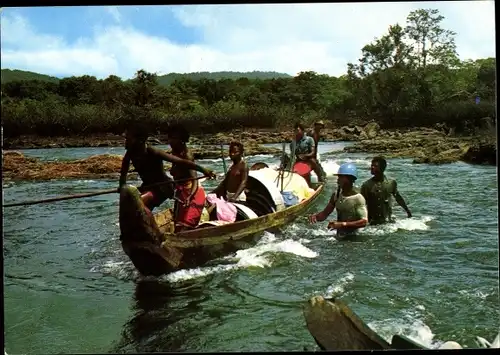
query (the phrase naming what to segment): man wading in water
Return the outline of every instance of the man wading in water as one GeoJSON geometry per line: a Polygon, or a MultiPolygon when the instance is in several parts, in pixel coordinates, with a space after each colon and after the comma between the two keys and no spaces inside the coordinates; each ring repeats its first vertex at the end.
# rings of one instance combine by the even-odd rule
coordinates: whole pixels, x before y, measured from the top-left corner
{"type": "Polygon", "coordinates": [[[165,173],[163,165],[163,161],[167,161],[179,166],[183,166],[186,169],[193,169],[199,171],[210,178],[215,177],[215,174],[210,170],[196,164],[192,161],[170,154],[146,144],[148,136],[146,129],[135,127],[125,131],[125,146],[126,152],[123,158],[122,163],[119,185],[119,190],[126,182],[127,174],[129,170],[131,161],[143,184],[138,188],[141,193],[141,198],[149,214],[156,207],[160,205],[167,199],[173,197],[174,193],[173,184],[175,183],[165,173]],[[161,185],[152,187],[147,187],[151,184],[166,183],[161,185]]]}
{"type": "Polygon", "coordinates": [[[338,217],[336,221],[329,222],[328,229],[337,229],[337,238],[342,239],[354,235],[358,229],[366,226],[368,222],[368,213],[365,200],[363,196],[353,188],[354,182],[357,178],[357,169],[355,165],[351,163],[347,163],[340,166],[337,174],[338,178],[338,184],[340,188],[340,196],[337,196],[337,193],[332,194],[330,200],[324,210],[319,213],[309,217],[310,223],[314,223],[324,221],[336,208],[338,217]]]}
{"type": "Polygon", "coordinates": [[[231,142],[229,148],[229,155],[233,163],[233,164],[228,171],[224,179],[218,187],[214,191],[219,198],[224,197],[226,198],[228,202],[246,201],[246,196],[244,191],[248,177],[249,170],[246,162],[242,159],[242,155],[244,152],[244,146],[239,142],[231,142]]]}
{"type": "Polygon", "coordinates": [[[314,171],[318,177],[319,181],[324,181],[325,177],[325,173],[317,157],[318,155],[318,145],[321,138],[321,131],[324,127],[324,122],[321,120],[314,123],[314,127],[313,130],[310,135],[314,140],[315,144],[315,152],[314,159],[316,162],[316,167],[314,171]]]}
{"type": "Polygon", "coordinates": [[[361,193],[364,197],[367,203],[369,223],[374,225],[386,223],[392,221],[392,197],[394,196],[397,203],[406,211],[408,218],[412,218],[412,215],[404,200],[397,190],[397,184],[395,180],[387,178],[384,174],[387,164],[386,160],[382,157],[378,156],[373,158],[371,165],[371,174],[374,176],[362,184],[361,193]]]}
{"type": "MultiPolygon", "coordinates": [[[[309,163],[310,167],[314,170],[318,177],[318,182],[324,182],[323,176],[317,160],[316,159],[316,144],[314,139],[306,134],[304,126],[300,123],[296,123],[294,127],[295,131],[295,149],[294,153],[297,159],[297,162],[301,161],[309,163]]],[[[293,141],[290,145],[291,152],[293,148],[293,141]]]]}

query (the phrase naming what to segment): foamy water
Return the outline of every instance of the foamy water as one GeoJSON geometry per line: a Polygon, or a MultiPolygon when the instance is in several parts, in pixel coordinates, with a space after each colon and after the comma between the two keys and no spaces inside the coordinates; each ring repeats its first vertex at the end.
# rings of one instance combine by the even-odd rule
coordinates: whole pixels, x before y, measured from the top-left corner
{"type": "Polygon", "coordinates": [[[380,321],[369,322],[367,325],[385,340],[390,343],[393,335],[397,334],[405,336],[419,344],[432,349],[436,349],[445,341],[434,339],[435,335],[427,324],[413,312],[409,311],[400,318],[392,318],[380,321]]]}
{"type": "Polygon", "coordinates": [[[354,281],[355,276],[351,273],[346,273],[340,277],[331,284],[327,289],[323,296],[326,298],[335,298],[340,296],[345,293],[346,287],[354,281]]]}
{"type": "MultiPolygon", "coordinates": [[[[243,268],[263,268],[272,266],[272,260],[271,255],[279,253],[291,254],[303,258],[316,258],[319,254],[305,246],[301,241],[297,241],[289,238],[285,239],[279,239],[273,234],[268,232],[264,232],[263,236],[255,246],[247,249],[238,250],[235,254],[224,257],[219,265],[211,266],[204,266],[192,269],[182,269],[159,278],[162,280],[175,283],[218,273],[222,273],[243,268]]],[[[135,280],[143,278],[135,269],[130,261],[121,261],[107,260],[102,264],[91,268],[90,272],[98,272],[112,276],[124,280],[128,279],[135,280]]]]}
{"type": "MultiPolygon", "coordinates": [[[[390,343],[393,335],[397,334],[405,336],[417,343],[431,349],[439,349],[448,342],[453,341],[449,339],[437,339],[436,336],[429,326],[423,321],[424,316],[422,311],[425,311],[425,307],[418,305],[413,309],[402,311],[402,317],[398,318],[389,318],[385,320],[370,322],[367,325],[385,340],[390,343]]],[[[476,337],[476,343],[478,348],[500,348],[500,331],[497,336],[491,343],[482,337],[476,337]]],[[[457,343],[461,348],[468,348],[468,346],[457,343]]]]}
{"type": "MultiPolygon", "coordinates": [[[[403,219],[398,219],[393,223],[372,226],[368,225],[367,227],[359,229],[357,233],[360,235],[373,236],[379,236],[391,234],[400,231],[409,231],[426,230],[430,229],[429,222],[435,218],[431,216],[418,216],[420,217],[415,217],[403,219]]],[[[326,221],[316,224],[317,228],[311,230],[311,235],[315,237],[323,237],[329,241],[338,241],[335,237],[338,231],[334,230],[330,230],[326,228],[328,221],[335,219],[335,212],[326,221]]]]}
{"type": "Polygon", "coordinates": [[[433,216],[423,215],[425,216],[421,216],[409,218],[401,218],[397,219],[392,223],[383,224],[383,225],[368,226],[359,230],[359,234],[364,235],[385,235],[394,233],[401,230],[406,231],[428,230],[430,228],[429,223],[430,221],[435,220],[433,216]]]}
{"type": "MultiPolygon", "coordinates": [[[[423,305],[417,304],[411,309],[406,309],[401,312],[399,317],[368,322],[367,325],[385,340],[390,343],[393,335],[397,334],[405,336],[418,343],[424,346],[432,349],[436,349],[446,341],[435,339],[435,335],[427,324],[423,320],[426,309],[423,305]]],[[[349,291],[350,286],[355,282],[355,275],[349,272],[333,277],[333,281],[324,292],[315,292],[314,295],[320,295],[326,298],[341,298],[346,296],[349,291]]]]}

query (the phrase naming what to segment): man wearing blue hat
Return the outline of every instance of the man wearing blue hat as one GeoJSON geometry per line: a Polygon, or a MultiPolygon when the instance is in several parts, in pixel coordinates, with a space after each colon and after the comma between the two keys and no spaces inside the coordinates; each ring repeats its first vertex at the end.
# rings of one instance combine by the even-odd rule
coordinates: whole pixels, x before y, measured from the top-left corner
{"type": "Polygon", "coordinates": [[[342,239],[351,235],[355,234],[358,229],[366,226],[368,222],[368,213],[365,198],[359,192],[354,189],[354,183],[357,178],[357,169],[355,165],[351,163],[345,163],[340,166],[337,173],[339,190],[333,194],[324,210],[316,214],[309,217],[310,223],[314,223],[324,221],[336,208],[338,217],[336,221],[329,222],[328,229],[337,229],[337,237],[342,239]]]}

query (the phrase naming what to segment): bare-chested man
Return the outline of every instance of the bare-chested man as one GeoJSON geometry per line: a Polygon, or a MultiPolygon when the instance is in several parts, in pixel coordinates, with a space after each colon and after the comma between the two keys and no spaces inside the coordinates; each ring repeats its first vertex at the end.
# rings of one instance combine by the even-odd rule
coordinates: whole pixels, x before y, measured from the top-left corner
{"type": "Polygon", "coordinates": [[[229,156],[233,163],[233,164],[229,169],[224,179],[218,187],[214,191],[219,198],[224,197],[226,198],[228,202],[246,201],[246,196],[244,191],[248,177],[249,170],[247,165],[242,156],[244,152],[244,146],[239,142],[231,142],[229,148],[229,156]]]}

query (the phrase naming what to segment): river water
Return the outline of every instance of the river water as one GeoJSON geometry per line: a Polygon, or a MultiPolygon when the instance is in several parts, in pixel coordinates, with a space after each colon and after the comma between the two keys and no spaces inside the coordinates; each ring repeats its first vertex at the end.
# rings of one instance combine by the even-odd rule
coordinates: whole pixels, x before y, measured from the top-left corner
{"type": "MultiPolygon", "coordinates": [[[[317,346],[307,330],[302,314],[303,303],[315,294],[342,298],[371,327],[388,340],[395,333],[403,334],[434,348],[444,341],[454,340],[467,347],[476,347],[475,335],[492,340],[499,331],[498,212],[496,168],[458,163],[440,166],[415,165],[406,159],[390,159],[387,174],[397,179],[399,188],[415,216],[408,220],[400,207],[393,207],[398,220],[394,225],[365,228],[355,241],[338,242],[325,230],[326,222],[310,227],[303,217],[276,234],[265,233],[258,245],[197,269],[179,271],[158,279],[140,277],[119,247],[118,195],[109,195],[29,206],[4,209],[4,269],[5,337],[7,353],[77,353],[176,351],[247,351],[316,350],[317,346]]],[[[4,202],[38,199],[115,187],[118,181],[94,180],[60,180],[47,182],[3,182],[4,202]]],[[[370,155],[343,153],[343,143],[327,143],[319,145],[326,172],[331,172],[333,165],[352,160],[359,166],[360,183],[369,177],[370,155]]],[[[51,160],[83,158],[95,154],[123,154],[122,148],[82,148],[74,149],[26,150],[25,154],[51,160]]],[[[322,210],[333,189],[331,176],[327,189],[313,210],[322,210]]],[[[220,173],[224,170],[220,159],[199,161],[220,173]]],[[[250,164],[259,161],[276,164],[278,159],[268,156],[249,157],[250,164]]],[[[204,182],[205,187],[214,186],[214,182],[204,182]]]]}

